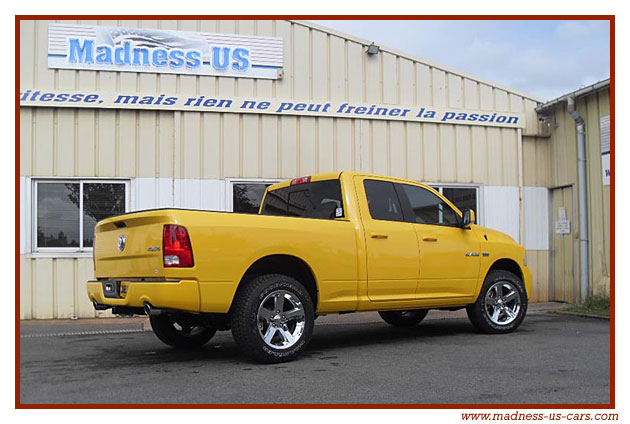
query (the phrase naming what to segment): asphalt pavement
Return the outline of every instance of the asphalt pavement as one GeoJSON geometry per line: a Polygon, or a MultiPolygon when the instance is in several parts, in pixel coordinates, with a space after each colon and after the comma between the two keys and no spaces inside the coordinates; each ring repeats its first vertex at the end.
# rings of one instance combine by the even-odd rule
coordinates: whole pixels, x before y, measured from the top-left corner
{"type": "Polygon", "coordinates": [[[261,365],[253,362],[239,352],[229,332],[219,332],[205,347],[192,351],[179,351],[162,344],[153,334],[146,318],[121,318],[66,321],[22,321],[20,328],[20,400],[22,404],[52,403],[142,404],[163,403],[376,403],[465,404],[473,403],[532,404],[563,403],[589,404],[610,402],[610,321],[555,314],[556,304],[532,304],[523,325],[515,333],[504,335],[484,335],[475,333],[463,312],[432,311],[419,326],[409,329],[400,329],[389,326],[374,313],[319,317],[312,340],[304,354],[293,362],[271,365],[261,365]]]}

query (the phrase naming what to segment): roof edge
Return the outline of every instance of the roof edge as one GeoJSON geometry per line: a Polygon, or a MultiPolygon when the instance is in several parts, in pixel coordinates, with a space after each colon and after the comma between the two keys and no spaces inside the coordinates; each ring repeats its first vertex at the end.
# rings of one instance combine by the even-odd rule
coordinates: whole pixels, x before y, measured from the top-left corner
{"type": "MultiPolygon", "coordinates": [[[[473,75],[426,59],[400,50],[379,44],[380,50],[432,67],[448,73],[461,76],[466,78],[522,97],[540,103],[545,103],[545,99],[530,94],[483,78],[477,77],[473,75]]],[[[324,26],[313,22],[301,20],[287,20],[290,22],[327,33],[351,41],[362,44],[367,47],[372,41],[324,26]]]]}
{"type": "Polygon", "coordinates": [[[601,80],[595,83],[563,95],[538,106],[535,112],[540,113],[549,110],[560,104],[565,102],[571,97],[577,98],[586,95],[603,90],[610,87],[610,78],[606,78],[608,79],[601,80]]]}

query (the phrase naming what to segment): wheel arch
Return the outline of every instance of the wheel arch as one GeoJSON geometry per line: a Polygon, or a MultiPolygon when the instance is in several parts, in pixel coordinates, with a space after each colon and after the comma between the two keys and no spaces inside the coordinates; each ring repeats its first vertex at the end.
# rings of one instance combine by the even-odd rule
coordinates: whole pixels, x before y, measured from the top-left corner
{"type": "Polygon", "coordinates": [[[235,297],[244,284],[257,276],[267,274],[281,274],[289,276],[297,280],[305,287],[311,298],[315,310],[317,310],[318,302],[318,289],[316,276],[311,267],[302,259],[294,255],[282,254],[272,254],[260,258],[250,265],[243,275],[239,282],[235,297]]]}
{"type": "Polygon", "coordinates": [[[515,260],[508,258],[502,258],[495,261],[490,267],[486,273],[484,280],[490,272],[497,270],[502,270],[511,272],[516,275],[524,282],[524,278],[523,271],[520,266],[515,260]]]}

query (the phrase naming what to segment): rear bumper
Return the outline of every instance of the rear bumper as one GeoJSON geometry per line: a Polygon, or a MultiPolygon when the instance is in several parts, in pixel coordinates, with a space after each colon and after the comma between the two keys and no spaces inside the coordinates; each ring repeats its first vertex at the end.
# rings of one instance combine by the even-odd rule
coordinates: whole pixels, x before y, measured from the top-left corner
{"type": "Polygon", "coordinates": [[[200,306],[199,300],[200,298],[198,282],[194,280],[164,281],[153,282],[149,281],[129,281],[121,280],[127,287],[127,294],[123,297],[116,297],[106,296],[104,292],[102,281],[87,281],[87,293],[90,301],[103,305],[113,306],[134,307],[142,308],[146,303],[150,303],[153,307],[186,311],[191,312],[200,312],[200,306]]]}

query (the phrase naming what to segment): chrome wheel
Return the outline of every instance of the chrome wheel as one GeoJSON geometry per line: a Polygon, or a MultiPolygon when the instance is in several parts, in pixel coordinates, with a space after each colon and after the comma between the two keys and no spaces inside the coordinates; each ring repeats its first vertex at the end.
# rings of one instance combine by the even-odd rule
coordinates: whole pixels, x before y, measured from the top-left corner
{"type": "Polygon", "coordinates": [[[257,318],[259,333],[265,343],[270,347],[276,349],[288,349],[297,343],[303,334],[305,325],[305,313],[303,305],[297,297],[293,293],[283,290],[276,290],[267,295],[261,303],[258,309],[257,318]]]}
{"type": "Polygon", "coordinates": [[[521,299],[518,291],[515,285],[508,281],[499,281],[490,287],[486,294],[484,304],[484,310],[488,317],[494,324],[503,326],[512,323],[518,317],[521,307],[521,299]]]}

